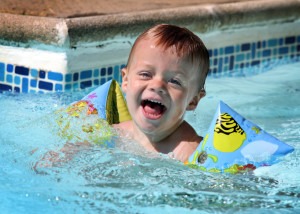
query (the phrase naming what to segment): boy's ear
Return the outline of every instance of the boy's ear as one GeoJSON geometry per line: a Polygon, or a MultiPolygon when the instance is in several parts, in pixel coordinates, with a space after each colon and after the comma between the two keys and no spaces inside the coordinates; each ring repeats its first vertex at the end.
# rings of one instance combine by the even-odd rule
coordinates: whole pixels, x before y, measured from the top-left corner
{"type": "Polygon", "coordinates": [[[195,110],[197,106],[199,101],[206,95],[206,93],[204,89],[200,90],[200,91],[196,96],[195,95],[187,107],[186,110],[191,111],[191,110],[195,110]]]}
{"type": "Polygon", "coordinates": [[[125,92],[126,94],[128,82],[128,71],[126,67],[121,70],[122,76],[122,86],[121,84],[123,92],[125,92]]]}

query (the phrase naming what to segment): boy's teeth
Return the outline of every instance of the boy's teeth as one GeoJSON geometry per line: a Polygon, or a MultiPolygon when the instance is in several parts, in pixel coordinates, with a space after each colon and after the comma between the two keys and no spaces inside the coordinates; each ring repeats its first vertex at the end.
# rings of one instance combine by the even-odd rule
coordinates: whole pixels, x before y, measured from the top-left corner
{"type": "Polygon", "coordinates": [[[154,100],[148,100],[148,101],[162,105],[162,103],[154,100]]]}

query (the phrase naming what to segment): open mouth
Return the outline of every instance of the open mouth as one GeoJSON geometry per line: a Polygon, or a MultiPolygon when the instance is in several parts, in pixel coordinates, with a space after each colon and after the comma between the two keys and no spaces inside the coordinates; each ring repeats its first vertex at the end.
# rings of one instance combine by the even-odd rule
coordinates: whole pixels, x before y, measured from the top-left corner
{"type": "Polygon", "coordinates": [[[143,100],[141,103],[142,106],[145,114],[149,119],[157,119],[161,117],[166,110],[167,109],[163,104],[158,101],[146,99],[147,100],[143,100]]]}

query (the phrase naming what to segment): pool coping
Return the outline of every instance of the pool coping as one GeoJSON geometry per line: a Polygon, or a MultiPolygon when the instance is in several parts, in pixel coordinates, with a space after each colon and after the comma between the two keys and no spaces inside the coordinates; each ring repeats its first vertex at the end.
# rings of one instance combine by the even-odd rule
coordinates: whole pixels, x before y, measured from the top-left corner
{"type": "Polygon", "coordinates": [[[202,33],[229,28],[231,26],[240,26],[263,25],[274,23],[294,22],[300,18],[300,0],[266,0],[268,1],[242,2],[179,7],[177,8],[134,12],[86,17],[72,18],[56,18],[29,16],[0,13],[0,44],[5,45],[19,46],[26,45],[36,46],[43,45],[51,45],[56,47],[69,48],[79,46],[83,43],[96,42],[112,39],[118,36],[129,36],[134,37],[146,28],[156,23],[167,23],[185,26],[196,32],[202,33]]]}

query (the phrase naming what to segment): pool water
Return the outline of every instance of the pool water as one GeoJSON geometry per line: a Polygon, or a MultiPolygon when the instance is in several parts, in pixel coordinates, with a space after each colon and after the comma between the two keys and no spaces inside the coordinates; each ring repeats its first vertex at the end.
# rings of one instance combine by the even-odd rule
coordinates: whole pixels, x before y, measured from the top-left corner
{"type": "Polygon", "coordinates": [[[295,147],[295,151],[282,158],[281,162],[273,166],[260,168],[251,173],[242,175],[220,174],[209,173],[189,168],[165,155],[155,157],[144,152],[130,152],[121,148],[110,149],[99,146],[87,147],[79,147],[71,159],[46,167],[36,164],[49,151],[57,151],[65,145],[65,141],[55,135],[55,125],[51,119],[53,112],[84,96],[89,90],[70,93],[42,94],[14,94],[8,93],[0,94],[0,142],[1,146],[0,155],[0,201],[1,213],[176,213],[291,213],[300,213],[300,63],[279,66],[270,71],[256,75],[230,78],[209,78],[206,85],[207,95],[201,102],[195,112],[190,112],[185,116],[203,137],[220,99],[245,117],[281,140],[295,147]]]}

